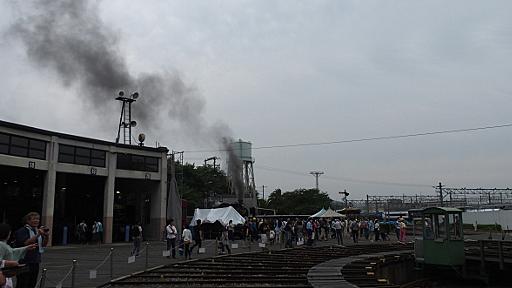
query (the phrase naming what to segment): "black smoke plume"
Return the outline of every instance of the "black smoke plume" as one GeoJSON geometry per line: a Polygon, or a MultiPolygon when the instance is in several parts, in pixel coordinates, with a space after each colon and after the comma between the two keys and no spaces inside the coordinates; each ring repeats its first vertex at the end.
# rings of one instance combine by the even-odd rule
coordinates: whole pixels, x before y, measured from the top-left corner
{"type": "MultiPolygon", "coordinates": [[[[118,90],[137,91],[141,96],[133,110],[133,118],[138,121],[143,131],[152,131],[156,134],[168,133],[165,128],[172,120],[176,120],[181,131],[187,137],[205,144],[213,140],[227,151],[229,168],[236,193],[243,196],[244,186],[241,177],[241,162],[233,151],[231,145],[232,139],[230,129],[225,124],[207,125],[202,118],[204,100],[196,94],[196,90],[185,83],[178,73],[153,73],[135,76],[130,72],[126,61],[121,52],[118,35],[103,23],[99,15],[98,2],[81,0],[43,1],[37,0],[21,8],[22,16],[12,28],[11,33],[23,41],[26,47],[26,51],[30,60],[42,68],[48,68],[56,73],[66,86],[79,86],[81,100],[94,108],[99,116],[104,115],[106,107],[111,107],[118,90]]],[[[112,126],[102,125],[107,129],[112,126]]]]}
{"type": "Polygon", "coordinates": [[[81,100],[92,107],[100,116],[105,114],[104,107],[111,107],[118,90],[124,90],[128,93],[137,91],[141,96],[133,110],[133,117],[147,130],[159,131],[159,126],[170,121],[160,121],[162,116],[167,119],[177,120],[183,131],[194,131],[194,135],[205,130],[201,117],[205,102],[197,94],[194,88],[187,86],[177,73],[156,73],[134,76],[130,71],[125,59],[121,54],[118,35],[103,23],[98,14],[98,1],[84,1],[64,0],[62,1],[40,1],[30,2],[30,7],[21,7],[23,17],[11,28],[11,33],[20,38],[25,45],[28,57],[34,63],[43,68],[49,68],[55,72],[66,86],[79,86],[81,100]]]}
{"type": "Polygon", "coordinates": [[[243,169],[241,160],[236,154],[233,149],[233,146],[234,140],[230,138],[222,138],[223,145],[227,155],[228,159],[228,168],[231,176],[232,186],[234,193],[237,197],[241,205],[243,202],[244,194],[245,190],[244,185],[242,178],[242,169],[243,169]]]}

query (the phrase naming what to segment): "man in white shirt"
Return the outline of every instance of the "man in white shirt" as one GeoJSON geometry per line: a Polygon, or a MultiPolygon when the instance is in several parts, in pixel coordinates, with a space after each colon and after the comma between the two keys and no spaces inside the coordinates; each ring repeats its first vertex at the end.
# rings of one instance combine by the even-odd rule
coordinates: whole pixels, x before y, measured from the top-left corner
{"type": "MultiPolygon", "coordinates": [[[[178,233],[176,228],[174,225],[174,220],[170,218],[167,222],[166,230],[166,234],[167,250],[171,250],[172,256],[172,258],[176,258],[176,238],[178,233]]],[[[168,259],[171,256],[167,256],[168,259]]]]}
{"type": "Polygon", "coordinates": [[[343,230],[343,226],[340,220],[338,219],[336,219],[332,225],[335,231],[336,238],[338,243],[338,245],[343,245],[343,234],[342,236],[343,230]]]}

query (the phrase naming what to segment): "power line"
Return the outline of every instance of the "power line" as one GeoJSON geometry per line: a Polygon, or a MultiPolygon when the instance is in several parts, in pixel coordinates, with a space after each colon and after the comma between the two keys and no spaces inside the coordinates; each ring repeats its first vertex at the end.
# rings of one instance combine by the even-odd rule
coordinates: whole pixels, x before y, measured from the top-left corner
{"type": "MultiPolygon", "coordinates": [[[[388,185],[391,186],[415,187],[424,188],[432,188],[432,185],[419,184],[409,183],[391,182],[387,181],[378,181],[372,180],[358,179],[345,177],[341,177],[325,176],[324,174],[323,178],[326,179],[336,181],[350,182],[366,184],[388,185]]],[[[275,168],[267,166],[258,165],[254,168],[270,171],[285,173],[300,176],[309,177],[309,175],[305,173],[301,172],[284,169],[279,168],[275,168]]]]}
{"type": "MultiPolygon", "coordinates": [[[[288,148],[295,147],[314,146],[329,145],[350,143],[386,140],[417,137],[422,136],[426,136],[442,134],[449,134],[467,132],[501,128],[510,127],[512,126],[512,124],[501,124],[503,125],[498,125],[479,127],[473,128],[457,129],[436,131],[430,132],[425,132],[409,134],[397,135],[374,137],[363,138],[343,140],[323,142],[297,143],[293,144],[271,145],[266,146],[252,147],[253,150],[271,149],[278,148],[288,148]]],[[[221,152],[228,150],[222,149],[217,150],[190,150],[184,152],[191,153],[221,152]]]]}

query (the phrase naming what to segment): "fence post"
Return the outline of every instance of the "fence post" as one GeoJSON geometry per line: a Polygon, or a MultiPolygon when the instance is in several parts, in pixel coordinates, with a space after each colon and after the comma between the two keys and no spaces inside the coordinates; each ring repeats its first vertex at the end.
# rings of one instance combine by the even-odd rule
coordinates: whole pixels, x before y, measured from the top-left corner
{"type": "Polygon", "coordinates": [[[499,266],[500,270],[504,270],[506,268],[504,268],[503,245],[502,241],[498,241],[498,250],[499,266]]]}
{"type": "Polygon", "coordinates": [[[485,273],[485,250],[484,240],[480,240],[480,263],[481,274],[484,275],[485,273]]]}
{"type": "Polygon", "coordinates": [[[44,288],[45,286],[45,282],[47,270],[45,267],[42,271],[41,280],[39,287],[40,288],[44,288]]]}
{"type": "Polygon", "coordinates": [[[150,243],[148,242],[146,242],[146,248],[145,267],[146,271],[148,268],[149,252],[150,243]]]}
{"type": "Polygon", "coordinates": [[[71,277],[71,288],[74,288],[75,287],[75,283],[76,271],[77,260],[74,259],[72,264],[71,277]]]}
{"type": "Polygon", "coordinates": [[[113,247],[111,248],[110,249],[110,280],[114,279],[113,278],[113,265],[114,267],[113,263],[114,249],[113,247]]]}

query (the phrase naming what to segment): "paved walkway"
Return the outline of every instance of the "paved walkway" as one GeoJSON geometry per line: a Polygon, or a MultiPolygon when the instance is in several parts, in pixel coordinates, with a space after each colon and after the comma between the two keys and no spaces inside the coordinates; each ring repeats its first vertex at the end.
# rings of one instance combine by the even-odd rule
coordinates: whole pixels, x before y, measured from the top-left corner
{"type": "MultiPolygon", "coordinates": [[[[41,267],[47,269],[47,275],[45,283],[45,287],[59,287],[60,282],[63,287],[71,287],[72,275],[70,271],[73,261],[77,259],[75,273],[75,287],[96,287],[107,282],[111,279],[110,272],[111,262],[113,265],[113,277],[116,278],[146,269],[146,256],[147,258],[147,267],[151,268],[160,265],[173,263],[185,260],[183,256],[177,256],[177,259],[168,259],[161,254],[165,249],[165,242],[150,242],[148,248],[145,248],[146,244],[142,243],[142,251],[139,257],[136,257],[134,263],[128,263],[128,258],[131,253],[132,247],[131,243],[118,243],[98,246],[96,245],[74,245],[50,247],[46,249],[41,267]],[[96,270],[96,279],[90,279],[90,270],[96,270]],[[113,262],[108,256],[111,250],[113,247],[113,262]]],[[[193,258],[202,258],[211,257],[216,255],[215,240],[206,240],[203,245],[206,249],[206,253],[198,255],[194,248],[193,258]]],[[[232,252],[236,253],[262,250],[255,241],[252,245],[238,241],[239,249],[233,249],[232,252]]],[[[315,245],[337,245],[335,240],[315,242],[315,245]]],[[[482,233],[482,234],[467,236],[464,238],[481,239],[485,239],[488,234],[482,233]]],[[[281,249],[285,247],[281,244],[267,246],[266,249],[281,249]]],[[[344,241],[346,245],[354,245],[345,233],[345,239],[344,241]]],[[[363,245],[370,242],[365,240],[361,240],[358,245],[363,245]]],[[[391,241],[396,241],[392,234],[391,241]]]]}
{"type": "MultiPolygon", "coordinates": [[[[113,265],[113,279],[146,269],[146,258],[147,260],[147,268],[184,261],[184,256],[179,256],[177,250],[177,259],[167,258],[162,255],[165,248],[165,242],[146,242],[150,244],[146,247],[146,243],[142,244],[140,256],[135,258],[135,263],[128,263],[128,258],[131,253],[132,247],[131,243],[124,243],[106,244],[99,247],[96,245],[79,245],[59,246],[47,248],[44,254],[41,269],[46,268],[47,270],[46,274],[45,287],[59,287],[60,282],[63,287],[71,287],[72,276],[71,269],[73,261],[77,259],[75,273],[75,287],[96,287],[107,282],[111,279],[111,265],[113,265]],[[96,278],[91,280],[90,276],[90,270],[96,270],[96,278]],[[113,260],[108,257],[109,253],[113,247],[113,260]]],[[[192,257],[195,258],[205,258],[215,256],[217,252],[215,248],[216,244],[215,240],[207,240],[202,243],[205,250],[204,254],[197,254],[197,248],[195,248],[192,257]]],[[[258,243],[254,242],[249,246],[249,242],[237,241],[239,248],[232,249],[232,253],[236,253],[262,250],[258,243]]],[[[281,249],[285,247],[279,243],[275,245],[267,245],[266,249],[281,249]]],[[[335,243],[329,241],[331,245],[335,243]]]]}

